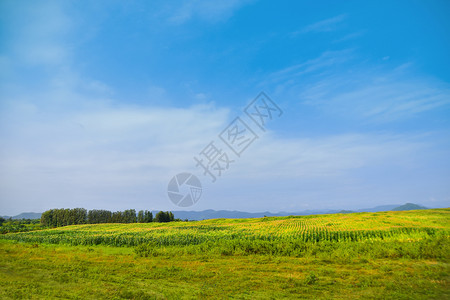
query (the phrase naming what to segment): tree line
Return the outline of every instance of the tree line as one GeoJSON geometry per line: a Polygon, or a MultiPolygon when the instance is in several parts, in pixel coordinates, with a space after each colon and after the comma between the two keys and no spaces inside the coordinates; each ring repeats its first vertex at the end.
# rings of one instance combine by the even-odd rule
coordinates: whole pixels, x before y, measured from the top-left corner
{"type": "Polygon", "coordinates": [[[42,229],[39,223],[39,220],[35,219],[16,219],[8,218],[10,219],[5,219],[2,217],[0,217],[0,234],[10,233],[17,232],[23,232],[42,229]]]}
{"type": "Polygon", "coordinates": [[[71,225],[86,224],[113,223],[140,223],[161,222],[182,221],[179,219],[175,219],[172,212],[159,211],[154,217],[151,211],[146,210],[142,210],[137,213],[135,209],[113,212],[106,210],[87,210],[83,208],[75,208],[73,209],[51,209],[44,212],[41,216],[40,222],[41,226],[56,227],[71,225]]]}

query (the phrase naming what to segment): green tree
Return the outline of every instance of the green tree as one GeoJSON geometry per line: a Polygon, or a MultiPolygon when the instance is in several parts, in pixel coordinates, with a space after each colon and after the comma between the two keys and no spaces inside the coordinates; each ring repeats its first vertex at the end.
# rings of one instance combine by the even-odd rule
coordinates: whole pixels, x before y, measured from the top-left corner
{"type": "Polygon", "coordinates": [[[40,221],[42,226],[51,227],[55,227],[57,226],[56,219],[56,211],[55,209],[51,209],[46,211],[41,215],[41,219],[40,221]]]}
{"type": "Polygon", "coordinates": [[[160,211],[156,214],[155,218],[155,222],[167,222],[174,221],[174,216],[172,212],[166,212],[160,211]]]}
{"type": "Polygon", "coordinates": [[[113,212],[112,214],[112,218],[111,222],[114,223],[121,223],[123,222],[123,218],[122,213],[121,211],[116,211],[118,212],[113,212]]]}
{"type": "Polygon", "coordinates": [[[91,224],[106,223],[111,223],[112,221],[112,212],[107,210],[90,210],[87,215],[87,223],[91,224]]]}
{"type": "Polygon", "coordinates": [[[142,210],[141,209],[138,213],[137,222],[140,223],[144,223],[145,221],[144,211],[142,210]]]}
{"type": "Polygon", "coordinates": [[[153,215],[151,211],[147,211],[147,209],[144,213],[144,218],[145,222],[149,223],[152,222],[153,222],[153,215]]]}
{"type": "Polygon", "coordinates": [[[136,210],[134,209],[128,209],[130,210],[125,210],[123,213],[123,222],[126,223],[135,223],[136,221],[136,210]]]}

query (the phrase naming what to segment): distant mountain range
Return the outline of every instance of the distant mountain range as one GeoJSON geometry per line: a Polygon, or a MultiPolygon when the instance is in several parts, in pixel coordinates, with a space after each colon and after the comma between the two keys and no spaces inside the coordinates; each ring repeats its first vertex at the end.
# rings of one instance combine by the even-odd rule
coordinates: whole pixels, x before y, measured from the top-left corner
{"type": "MultiPolygon", "coordinates": [[[[12,219],[40,219],[42,213],[26,212],[15,216],[11,217],[12,219]]],[[[2,218],[7,219],[9,219],[10,217],[11,216],[2,216],[2,218]]]]}
{"type": "MultiPolygon", "coordinates": [[[[265,216],[269,217],[276,216],[305,215],[326,214],[344,213],[365,212],[395,211],[423,209],[429,209],[426,207],[411,203],[407,203],[403,205],[395,204],[397,205],[389,205],[377,206],[372,208],[360,209],[355,211],[347,210],[308,210],[297,212],[284,212],[272,213],[267,211],[254,213],[238,211],[220,210],[189,211],[173,211],[175,218],[193,220],[213,219],[220,218],[260,218],[265,216]]],[[[40,219],[41,213],[26,212],[12,217],[12,219],[40,219]]],[[[10,216],[2,216],[6,219],[10,218],[10,216]]],[[[154,216],[158,211],[152,211],[154,216]]]]}
{"type": "MultiPolygon", "coordinates": [[[[175,218],[193,220],[213,219],[220,218],[259,218],[263,217],[301,215],[331,214],[340,213],[370,212],[391,211],[413,210],[418,209],[427,209],[429,208],[415,204],[408,203],[403,205],[395,204],[397,205],[388,205],[378,206],[371,208],[360,209],[355,211],[345,210],[308,210],[297,212],[284,212],[272,213],[267,211],[265,212],[261,212],[253,213],[237,211],[220,210],[218,211],[214,210],[194,211],[173,211],[175,218]]],[[[153,214],[157,213],[159,211],[154,211],[153,214]]]]}

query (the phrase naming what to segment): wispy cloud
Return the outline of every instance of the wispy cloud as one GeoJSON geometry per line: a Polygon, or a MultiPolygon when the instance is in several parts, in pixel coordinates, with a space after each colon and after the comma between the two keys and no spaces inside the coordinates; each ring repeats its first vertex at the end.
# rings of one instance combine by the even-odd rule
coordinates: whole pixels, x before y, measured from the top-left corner
{"type": "Polygon", "coordinates": [[[221,21],[229,18],[237,9],[252,1],[246,0],[215,1],[209,1],[195,0],[193,1],[182,1],[170,9],[169,22],[176,24],[182,24],[196,17],[211,22],[221,21]]]}
{"type": "Polygon", "coordinates": [[[342,37],[338,38],[332,42],[337,43],[348,41],[351,40],[358,38],[362,36],[366,33],[364,30],[359,30],[359,31],[347,34],[342,37]]]}
{"type": "Polygon", "coordinates": [[[290,179],[308,180],[322,178],[338,178],[342,176],[347,176],[356,170],[388,163],[398,166],[403,165],[409,165],[413,159],[414,154],[422,150],[426,145],[422,136],[416,136],[392,134],[369,134],[356,133],[352,134],[338,134],[312,138],[281,139],[270,134],[261,141],[260,147],[256,146],[251,150],[251,158],[245,159],[242,168],[248,171],[241,170],[235,175],[250,178],[261,178],[272,179],[277,178],[277,180],[290,179]]]}
{"type": "Polygon", "coordinates": [[[310,33],[331,32],[336,30],[338,29],[340,24],[347,18],[347,14],[342,14],[337,16],[323,20],[317,22],[306,26],[300,30],[293,33],[293,35],[303,34],[310,33]]]}
{"type": "Polygon", "coordinates": [[[355,64],[357,54],[351,49],[337,51],[326,51],[316,58],[291,66],[270,74],[264,84],[273,84],[277,92],[295,96],[301,103],[318,108],[325,112],[352,119],[360,119],[370,122],[390,122],[398,120],[403,120],[424,112],[450,106],[450,85],[434,78],[415,74],[413,65],[409,64],[393,67],[387,64],[383,66],[375,66],[365,63],[355,64]]]}
{"type": "Polygon", "coordinates": [[[7,41],[6,50],[15,55],[14,59],[27,64],[40,65],[45,64],[53,66],[60,65],[68,60],[70,56],[70,48],[66,42],[68,34],[73,27],[73,23],[66,13],[64,3],[53,1],[42,1],[38,3],[31,2],[13,3],[9,3],[8,12],[8,18],[12,18],[9,26],[5,28],[6,31],[13,30],[14,32],[7,41]]]}
{"type": "Polygon", "coordinates": [[[300,93],[303,103],[318,107],[328,112],[351,118],[363,119],[369,122],[389,122],[406,119],[427,111],[450,106],[450,85],[432,78],[410,75],[408,68],[400,68],[392,70],[381,70],[377,69],[367,70],[358,70],[350,73],[336,74],[323,79],[303,89],[300,93]]]}
{"type": "Polygon", "coordinates": [[[336,67],[344,65],[353,59],[354,53],[353,49],[343,49],[345,50],[331,51],[326,51],[320,54],[318,57],[309,59],[304,62],[283,68],[283,69],[273,72],[267,76],[267,79],[262,82],[261,86],[273,85],[274,83],[277,87],[277,90],[283,90],[290,87],[298,87],[301,82],[305,82],[303,78],[307,78],[310,76],[314,76],[318,74],[323,75],[332,73],[336,67]]]}
{"type": "MultiPolygon", "coordinates": [[[[409,189],[407,185],[416,180],[419,186],[423,178],[422,172],[427,169],[426,165],[437,157],[444,158],[444,154],[437,154],[433,139],[425,134],[355,133],[351,134],[338,134],[319,137],[287,139],[268,134],[246,151],[217,184],[211,185],[205,190],[205,200],[215,207],[226,209],[241,207],[255,211],[264,208],[275,211],[286,209],[305,209],[305,204],[323,205],[328,208],[333,207],[341,208],[345,205],[350,208],[356,203],[360,207],[365,200],[375,196],[385,203],[403,201],[396,196],[409,189]],[[414,180],[411,174],[416,174],[414,180]]],[[[448,164],[448,158],[441,161],[442,169],[448,164]]],[[[410,199],[419,199],[421,195],[411,195],[410,199]]]]}

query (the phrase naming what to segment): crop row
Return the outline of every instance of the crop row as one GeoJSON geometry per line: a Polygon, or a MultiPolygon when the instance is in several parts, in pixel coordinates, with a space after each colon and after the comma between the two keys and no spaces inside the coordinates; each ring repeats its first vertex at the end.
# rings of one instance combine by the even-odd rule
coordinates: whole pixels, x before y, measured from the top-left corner
{"type": "Polygon", "coordinates": [[[368,240],[411,239],[418,239],[442,234],[447,235],[448,231],[432,228],[394,228],[387,230],[334,231],[327,229],[311,228],[308,230],[299,231],[295,234],[286,234],[266,233],[255,230],[233,230],[233,228],[209,229],[204,226],[200,229],[195,227],[181,229],[175,227],[167,229],[156,229],[144,231],[137,231],[105,232],[97,231],[95,232],[79,230],[75,231],[62,228],[39,231],[1,235],[0,238],[25,242],[79,245],[98,245],[123,246],[134,246],[147,243],[163,246],[178,245],[196,245],[211,241],[212,242],[223,240],[254,240],[269,241],[286,240],[306,242],[318,242],[322,241],[339,242],[352,242],[368,240]]]}

